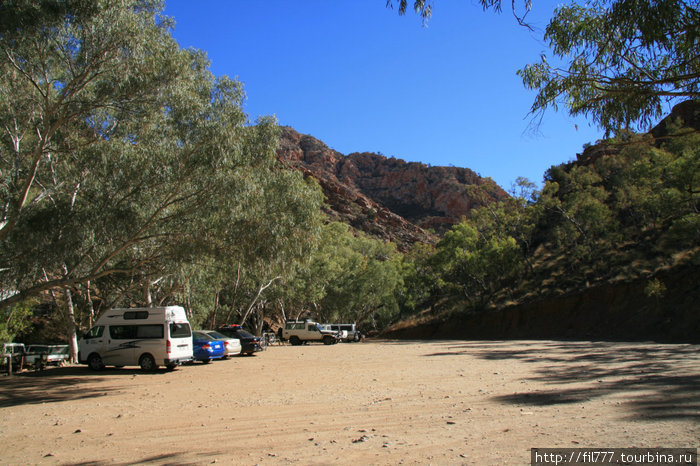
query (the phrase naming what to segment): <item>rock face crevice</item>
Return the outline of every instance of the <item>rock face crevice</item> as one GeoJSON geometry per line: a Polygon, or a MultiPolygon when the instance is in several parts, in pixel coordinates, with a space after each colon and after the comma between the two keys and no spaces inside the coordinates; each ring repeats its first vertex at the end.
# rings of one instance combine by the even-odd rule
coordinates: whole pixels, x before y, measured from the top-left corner
{"type": "Polygon", "coordinates": [[[324,209],[331,219],[345,222],[376,237],[396,242],[402,250],[416,242],[431,242],[436,239],[430,230],[443,232],[469,214],[472,209],[481,205],[506,198],[507,194],[490,179],[483,178],[467,168],[449,167],[432,167],[422,163],[412,162],[368,152],[345,155],[330,148],[320,140],[308,135],[303,135],[288,127],[283,127],[278,156],[284,164],[318,180],[327,199],[324,209]],[[479,198],[470,195],[466,186],[484,187],[479,198]]]}

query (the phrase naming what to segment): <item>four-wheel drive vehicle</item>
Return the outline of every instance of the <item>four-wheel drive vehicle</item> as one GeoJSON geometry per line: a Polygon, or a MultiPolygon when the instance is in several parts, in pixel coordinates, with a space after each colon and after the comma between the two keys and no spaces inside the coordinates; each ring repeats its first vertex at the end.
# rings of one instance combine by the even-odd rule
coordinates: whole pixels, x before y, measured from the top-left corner
{"type": "Polygon", "coordinates": [[[94,370],[102,370],[106,364],[119,367],[138,365],[145,371],[151,371],[162,365],[173,370],[177,365],[193,360],[192,332],[183,307],[177,306],[163,307],[120,309],[109,310],[100,317],[95,324],[79,341],[79,362],[87,365],[94,370]]]}
{"type": "Polygon", "coordinates": [[[347,341],[348,336],[347,331],[339,330],[337,325],[333,324],[319,324],[321,328],[322,331],[333,331],[337,332],[339,337],[339,341],[347,341]]]}
{"type": "Polygon", "coordinates": [[[242,329],[241,325],[225,325],[217,328],[217,332],[218,332],[229,337],[240,339],[241,349],[240,355],[253,355],[253,353],[264,350],[262,339],[253,335],[242,329]]]}
{"type": "Polygon", "coordinates": [[[309,341],[320,341],[327,345],[338,343],[341,337],[338,331],[330,330],[324,330],[321,325],[310,320],[303,321],[287,321],[282,333],[282,337],[287,340],[293,345],[300,345],[309,341]]]}
{"type": "Polygon", "coordinates": [[[343,341],[352,342],[357,342],[361,340],[363,336],[359,330],[358,331],[355,324],[325,324],[332,330],[340,332],[343,341]]]}
{"type": "Polygon", "coordinates": [[[27,346],[27,353],[25,356],[25,363],[36,366],[38,365],[49,364],[58,365],[69,360],[70,358],[70,351],[68,345],[55,345],[33,344],[27,346]]]}

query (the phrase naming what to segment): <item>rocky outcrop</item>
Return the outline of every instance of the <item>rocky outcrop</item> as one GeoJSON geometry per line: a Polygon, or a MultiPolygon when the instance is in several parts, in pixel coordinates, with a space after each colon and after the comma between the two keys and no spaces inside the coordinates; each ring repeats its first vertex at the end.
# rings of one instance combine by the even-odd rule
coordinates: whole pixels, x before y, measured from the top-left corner
{"type": "Polygon", "coordinates": [[[359,230],[378,238],[394,242],[403,252],[416,242],[435,242],[435,237],[430,233],[401,217],[356,189],[354,185],[341,182],[337,176],[337,167],[342,163],[345,156],[329,148],[322,142],[310,136],[302,135],[290,128],[284,127],[277,155],[283,164],[317,180],[325,196],[324,211],[331,220],[344,222],[359,230]]]}
{"type": "Polygon", "coordinates": [[[682,127],[688,130],[700,131],[700,100],[687,100],[674,106],[671,113],[652,129],[650,133],[658,140],[662,140],[668,136],[670,127],[674,125],[678,127],[682,127]]]}
{"type": "MultiPolygon", "coordinates": [[[[674,128],[682,128],[686,131],[700,131],[700,100],[687,100],[674,106],[670,114],[664,118],[647,134],[654,138],[657,147],[667,141],[674,128]]],[[[599,158],[603,156],[617,155],[624,146],[616,142],[599,141],[597,144],[586,147],[582,153],[578,154],[576,163],[585,165],[594,163],[599,158]]]]}
{"type": "Polygon", "coordinates": [[[444,231],[464,217],[475,207],[507,197],[506,193],[491,180],[482,178],[469,169],[454,167],[431,167],[421,163],[409,162],[372,153],[354,153],[346,156],[332,149],[314,137],[301,134],[289,127],[283,127],[278,156],[284,164],[318,180],[327,198],[325,211],[332,219],[344,221],[372,235],[395,242],[404,250],[407,246],[418,241],[427,242],[435,239],[427,230],[444,231]],[[468,193],[467,186],[483,188],[476,195],[468,193]]]}
{"type": "Polygon", "coordinates": [[[352,153],[338,167],[338,177],[340,181],[354,186],[360,191],[408,220],[424,228],[431,228],[439,231],[456,223],[469,214],[472,208],[506,197],[506,193],[490,180],[482,178],[469,169],[454,167],[430,167],[422,163],[410,162],[394,158],[388,158],[372,153],[352,153]],[[477,186],[485,188],[478,196],[469,196],[466,186],[477,186]]]}

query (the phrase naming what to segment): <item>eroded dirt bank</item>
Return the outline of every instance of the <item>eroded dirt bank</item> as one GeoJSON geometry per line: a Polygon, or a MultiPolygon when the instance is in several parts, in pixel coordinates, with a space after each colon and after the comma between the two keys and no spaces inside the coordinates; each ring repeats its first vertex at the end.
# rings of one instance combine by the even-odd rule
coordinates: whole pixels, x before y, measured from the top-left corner
{"type": "Polygon", "coordinates": [[[481,342],[467,341],[378,341],[353,344],[272,347],[258,356],[183,367],[171,373],[144,374],[135,369],[109,369],[95,374],[82,367],[64,367],[40,373],[0,378],[0,464],[124,464],[136,462],[154,464],[353,464],[529,464],[531,447],[697,447],[700,436],[700,346],[633,343],[538,341],[481,342]]]}

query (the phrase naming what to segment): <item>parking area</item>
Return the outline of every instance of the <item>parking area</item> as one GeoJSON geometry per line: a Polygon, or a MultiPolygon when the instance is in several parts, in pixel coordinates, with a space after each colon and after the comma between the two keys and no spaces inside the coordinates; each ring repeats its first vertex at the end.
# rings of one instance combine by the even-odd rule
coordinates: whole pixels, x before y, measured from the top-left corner
{"type": "Polygon", "coordinates": [[[700,436],[700,351],[698,346],[631,343],[536,341],[492,342],[462,341],[369,341],[361,344],[273,346],[253,357],[238,357],[177,368],[174,372],[143,373],[139,368],[107,369],[96,374],[83,366],[54,368],[12,377],[0,377],[0,458],[3,464],[119,464],[139,462],[154,464],[287,464],[345,464],[355,462],[381,464],[529,464],[530,447],[695,447],[700,436]]]}

